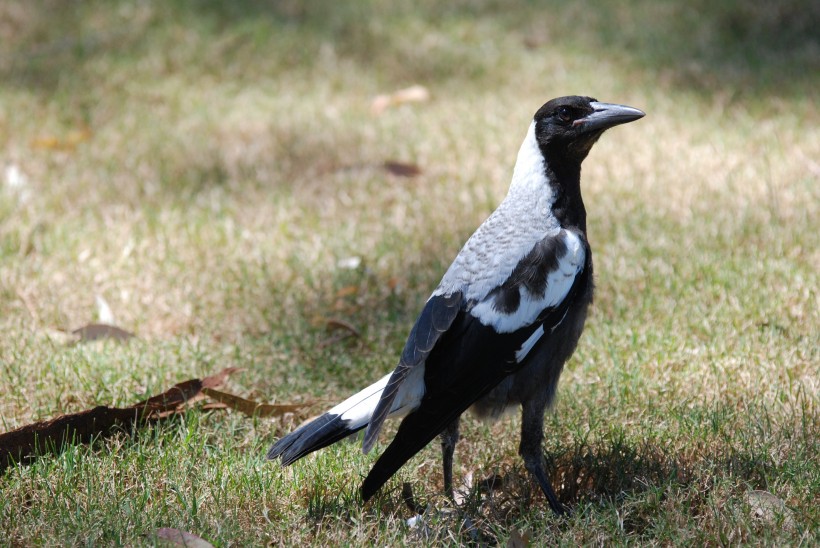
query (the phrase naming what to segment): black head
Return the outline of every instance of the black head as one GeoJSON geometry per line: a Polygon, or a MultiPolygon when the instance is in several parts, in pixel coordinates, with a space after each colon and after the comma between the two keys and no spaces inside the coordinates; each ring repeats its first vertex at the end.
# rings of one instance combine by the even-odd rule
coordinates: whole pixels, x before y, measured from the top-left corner
{"type": "Polygon", "coordinates": [[[547,160],[580,164],[587,155],[594,144],[605,130],[611,127],[636,120],[644,116],[644,112],[628,106],[597,102],[595,98],[580,96],[568,96],[554,99],[543,105],[534,115],[536,139],[547,160]]]}

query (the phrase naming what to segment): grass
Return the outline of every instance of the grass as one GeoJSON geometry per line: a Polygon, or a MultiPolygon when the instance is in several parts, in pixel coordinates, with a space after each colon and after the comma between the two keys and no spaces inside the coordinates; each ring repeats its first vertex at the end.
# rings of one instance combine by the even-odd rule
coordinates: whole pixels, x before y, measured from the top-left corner
{"type": "Polygon", "coordinates": [[[571,518],[556,520],[517,458],[517,417],[488,426],[468,418],[456,455],[456,477],[496,475],[501,487],[484,497],[474,486],[461,513],[449,512],[441,493],[438,449],[431,446],[405,466],[374,503],[361,507],[356,490],[375,456],[362,456],[355,443],[339,444],[284,471],[263,459],[267,446],[290,425],[233,415],[192,412],[158,427],[67,450],[0,475],[0,545],[153,543],[157,528],[174,527],[200,535],[216,545],[503,542],[522,533],[538,544],[815,544],[820,538],[820,449],[818,289],[820,219],[817,8],[802,2],[623,2],[461,2],[398,7],[379,1],[349,3],[181,0],[169,1],[10,2],[0,5],[0,328],[0,431],[100,404],[127,405],[180,381],[233,365],[246,370],[231,380],[231,390],[266,401],[337,400],[389,370],[421,305],[464,240],[502,198],[529,118],[547,98],[579,92],[645,109],[647,118],[606,134],[585,164],[584,187],[597,275],[597,299],[580,346],[564,374],[544,443],[560,498],[575,508],[571,518]],[[135,342],[67,347],[52,334],[93,320],[96,294],[108,300],[120,325],[140,335],[135,342]],[[413,84],[425,84],[433,98],[371,115],[373,96],[413,84]],[[400,491],[405,480],[428,508],[423,526],[409,529],[400,491]],[[326,346],[328,318],[350,321],[362,338],[326,346]],[[404,180],[375,168],[387,159],[417,163],[423,175],[404,180]],[[338,268],[341,258],[362,257],[361,268],[338,268]],[[763,506],[757,491],[770,492],[782,505],[763,506]],[[26,182],[15,187],[12,165],[26,182]]]}

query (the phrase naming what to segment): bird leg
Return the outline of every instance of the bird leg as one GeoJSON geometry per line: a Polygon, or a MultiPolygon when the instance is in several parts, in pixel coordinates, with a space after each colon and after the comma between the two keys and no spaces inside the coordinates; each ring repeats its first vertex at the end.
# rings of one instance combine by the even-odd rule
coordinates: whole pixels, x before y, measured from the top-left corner
{"type": "Polygon", "coordinates": [[[566,508],[560,503],[552,487],[545,471],[542,445],[544,416],[546,402],[532,401],[522,404],[522,425],[521,440],[519,448],[519,454],[523,458],[526,468],[538,483],[548,500],[550,507],[556,515],[561,515],[567,512],[566,508]]]}
{"type": "Polygon", "coordinates": [[[440,435],[443,461],[443,467],[444,489],[446,495],[452,500],[454,500],[453,481],[453,459],[455,447],[459,437],[459,418],[457,418],[448,425],[440,435]]]}

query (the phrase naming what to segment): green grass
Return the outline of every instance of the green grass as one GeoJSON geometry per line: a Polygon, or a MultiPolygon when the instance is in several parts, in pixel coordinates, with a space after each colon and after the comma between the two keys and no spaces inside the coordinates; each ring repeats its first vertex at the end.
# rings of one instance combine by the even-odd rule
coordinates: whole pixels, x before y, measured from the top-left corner
{"type": "Polygon", "coordinates": [[[285,470],[263,459],[268,445],[293,425],[223,413],[190,412],[161,425],[67,450],[0,474],[0,545],[150,544],[158,527],[183,528],[218,545],[301,544],[503,543],[522,532],[537,544],[725,544],[812,545],[820,541],[820,376],[820,275],[820,150],[818,9],[811,2],[602,2],[426,2],[395,6],[379,0],[353,3],[180,0],[169,2],[9,0],[0,9],[0,431],[97,405],[127,405],[185,379],[237,365],[246,371],[231,378],[229,390],[261,400],[283,402],[342,398],[391,369],[416,314],[463,241],[504,196],[518,147],[534,110],[551,97],[578,92],[645,109],[647,118],[606,134],[585,163],[583,183],[597,274],[597,298],[580,346],[563,375],[556,406],[547,418],[546,450],[558,495],[575,509],[572,517],[556,520],[517,458],[517,417],[486,425],[468,418],[456,454],[456,477],[474,476],[463,511],[454,513],[442,496],[437,444],[413,459],[370,505],[361,506],[356,490],[372,462],[353,442],[331,447],[285,470]],[[67,346],[53,334],[93,320],[95,294],[107,299],[120,325],[140,336],[130,344],[67,346]],[[372,97],[414,84],[427,86],[432,100],[371,114],[372,97]],[[425,512],[425,527],[408,528],[401,483],[410,482],[425,512]],[[326,346],[329,317],[351,322],[362,337],[326,346]],[[424,170],[418,178],[401,179],[374,167],[387,160],[414,162],[424,170]],[[786,509],[759,510],[758,490],[770,492],[786,509]],[[501,486],[487,496],[477,486],[495,473],[501,486]],[[7,183],[11,165],[28,181],[21,189],[7,183]],[[361,256],[360,269],[341,269],[339,259],[361,256]]]}

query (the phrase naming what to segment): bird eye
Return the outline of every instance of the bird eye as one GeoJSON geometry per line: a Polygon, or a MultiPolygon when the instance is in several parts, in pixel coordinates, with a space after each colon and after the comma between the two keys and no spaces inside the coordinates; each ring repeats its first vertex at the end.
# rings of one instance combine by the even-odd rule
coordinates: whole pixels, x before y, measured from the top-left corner
{"type": "Polygon", "coordinates": [[[566,106],[562,106],[557,109],[557,114],[561,121],[565,122],[569,122],[572,118],[572,113],[570,109],[566,106]]]}

